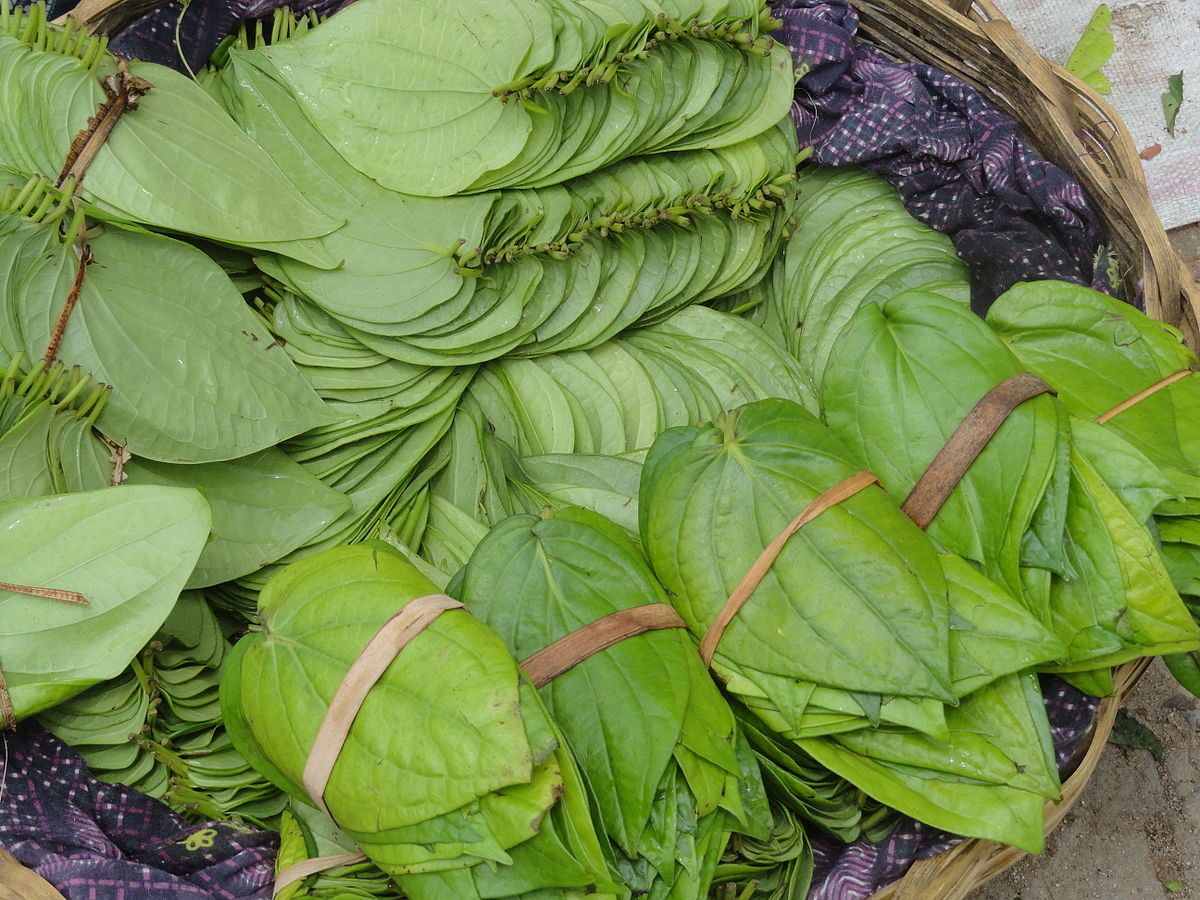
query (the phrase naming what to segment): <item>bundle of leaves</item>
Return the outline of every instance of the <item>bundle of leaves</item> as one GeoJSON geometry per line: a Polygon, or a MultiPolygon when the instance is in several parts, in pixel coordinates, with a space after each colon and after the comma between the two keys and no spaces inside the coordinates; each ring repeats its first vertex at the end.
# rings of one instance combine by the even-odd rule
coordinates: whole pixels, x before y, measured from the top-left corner
{"type": "MultiPolygon", "coordinates": [[[[779,754],[772,771],[800,782],[813,760],[887,805],[948,831],[1041,849],[1043,802],[1058,795],[1058,776],[1036,678],[1022,672],[1061,653],[1060,645],[1021,604],[958,557],[942,553],[883,490],[870,486],[821,513],[789,538],[745,605],[724,630],[712,658],[712,671],[747,712],[767,754],[779,754]]],[[[766,399],[726,413],[710,424],[668,430],[654,443],[643,469],[639,517],[643,544],[656,574],[695,637],[705,638],[737,586],[785,527],[816,498],[862,469],[862,464],[828,427],[793,402],[766,399]]],[[[829,828],[822,815],[813,816],[801,793],[794,811],[829,828]]]]}
{"type": "Polygon", "coordinates": [[[673,150],[726,146],[759,133],[787,116],[795,78],[788,52],[761,33],[774,25],[761,0],[670,0],[664,3],[635,0],[599,5],[553,0],[470,0],[450,6],[427,0],[408,5],[401,16],[390,3],[366,0],[292,40],[265,48],[264,62],[303,105],[305,115],[328,137],[348,163],[389,189],[424,196],[442,196],[488,189],[556,184],[630,156],[673,150]]]}
{"type": "MultiPolygon", "coordinates": [[[[966,472],[928,528],[935,542],[971,561],[1025,605],[1062,643],[1064,650],[1045,670],[1060,672],[1084,689],[1106,694],[1110,667],[1135,658],[1189,649],[1200,635],[1174,589],[1148,532],[1129,514],[1074,435],[1068,409],[1048,393],[1024,403],[1012,412],[966,472]]],[[[821,391],[825,420],[899,502],[905,498],[955,428],[986,392],[1026,367],[987,325],[960,305],[935,295],[909,293],[858,311],[835,350],[821,391]],[[872,413],[884,407],[892,412],[887,416],[872,413]]]]}
{"type": "MultiPolygon", "coordinates": [[[[1071,427],[1079,457],[1080,492],[1086,491],[1089,503],[1108,524],[1114,552],[1107,554],[1084,532],[1091,520],[1081,520],[1077,531],[1068,531],[1068,551],[1082,584],[1094,598],[1096,619],[1116,634],[1106,642],[1104,662],[1115,663],[1130,658],[1144,630],[1170,622],[1177,625],[1181,611],[1167,585],[1167,577],[1194,616],[1200,609],[1200,457],[1197,430],[1200,426],[1200,386],[1194,376],[1200,361],[1183,343],[1181,333],[1108,296],[1077,286],[1052,281],[1019,285],[1004,295],[998,309],[989,312],[988,323],[1023,365],[1053,385],[1071,415],[1071,427]],[[1105,607],[1099,598],[1116,593],[1105,607]],[[1130,406],[1124,404],[1152,389],[1130,406]]],[[[1182,685],[1200,695],[1200,665],[1195,650],[1166,654],[1166,662],[1182,685]]]]}
{"type": "Polygon", "coordinates": [[[436,592],[436,588],[389,546],[375,542],[323,552],[287,567],[266,586],[258,602],[262,627],[237,644],[222,679],[221,704],[226,724],[237,748],[280,788],[300,800],[322,801],[341,830],[411,898],[551,896],[627,896],[627,892],[611,879],[591,817],[586,789],[559,731],[499,637],[463,609],[449,609],[412,638],[370,690],[339,751],[322,798],[309,798],[302,777],[320,726],[342,680],[373,636],[407,602],[436,592]]]}
{"type": "MultiPolygon", "coordinates": [[[[318,241],[337,268],[315,266],[281,256],[258,259],[260,269],[295,292],[301,305],[317,307],[338,322],[321,326],[333,340],[419,366],[469,365],[511,353],[532,355],[598,344],[639,320],[661,317],[686,304],[705,301],[754,282],[773,257],[791,209],[796,153],[794,130],[779,121],[785,108],[742,139],[716,148],[632,158],[552,188],[430,198],[397,192],[362,173],[343,157],[338,136],[306,117],[305,96],[291,93],[270,64],[271,54],[285,52],[338,25],[341,17],[276,44],[232,50],[214,88],[245,132],[264,145],[310,199],[344,219],[346,224],[318,241]]],[[[338,60],[347,50],[335,47],[325,53],[338,60]]]]}
{"type": "MultiPolygon", "coordinates": [[[[770,821],[754,757],[738,734],[733,715],[705,670],[687,633],[676,628],[639,634],[587,657],[540,688],[540,693],[581,767],[611,846],[614,867],[634,894],[653,898],[706,896],[716,867],[732,830],[766,837],[770,821]]],[[[567,508],[545,516],[513,515],[491,530],[448,589],[500,635],[516,658],[527,658],[594,621],[634,607],[668,602],[633,538],[601,515],[581,508],[567,508]]]]}

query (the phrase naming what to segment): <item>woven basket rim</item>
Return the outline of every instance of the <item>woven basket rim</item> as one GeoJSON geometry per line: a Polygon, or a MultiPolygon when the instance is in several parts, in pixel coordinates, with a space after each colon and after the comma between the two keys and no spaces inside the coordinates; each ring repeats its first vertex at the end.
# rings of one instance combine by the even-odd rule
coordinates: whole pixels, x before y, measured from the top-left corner
{"type": "MultiPolygon", "coordinates": [[[[972,84],[1019,122],[1036,148],[1079,181],[1103,220],[1111,243],[1128,269],[1124,287],[1132,295],[1141,295],[1148,315],[1179,328],[1192,350],[1200,350],[1200,286],[1171,243],[1151,203],[1140,159],[1127,128],[1111,105],[1087,85],[1032,49],[992,0],[848,0],[859,12],[864,37],[890,53],[934,64],[972,84]],[[1015,80],[1019,89],[1003,90],[1015,80]]],[[[873,894],[870,900],[961,900],[1027,856],[1023,850],[989,841],[968,838],[939,856],[916,862],[903,877],[873,894]]],[[[1101,701],[1087,749],[1075,771],[1063,782],[1062,801],[1045,806],[1046,835],[1054,830],[1078,800],[1095,771],[1121,705],[1152,661],[1145,657],[1116,669],[1114,695],[1101,701]]],[[[106,33],[119,29],[130,18],[130,11],[146,12],[167,0],[81,0],[75,9],[54,21],[60,24],[70,17],[83,26],[106,33]]]]}

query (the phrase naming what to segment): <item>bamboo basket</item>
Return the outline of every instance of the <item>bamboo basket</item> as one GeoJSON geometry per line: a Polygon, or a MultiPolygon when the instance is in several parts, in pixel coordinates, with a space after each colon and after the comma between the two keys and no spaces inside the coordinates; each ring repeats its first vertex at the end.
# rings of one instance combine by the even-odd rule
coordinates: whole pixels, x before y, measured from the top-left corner
{"type": "MultiPolygon", "coordinates": [[[[1103,223],[1108,241],[1119,259],[1128,296],[1142,296],[1146,313],[1181,330],[1192,349],[1200,351],[1200,287],[1170,242],[1150,201],[1138,152],[1115,109],[1082,82],[1032,49],[991,0],[851,0],[860,15],[862,36],[893,57],[935,65],[979,89],[993,104],[1016,119],[1035,148],[1082,184],[1103,223]]],[[[870,900],[962,900],[1026,856],[1020,849],[982,840],[966,840],[941,855],[915,863],[904,877],[877,892],[870,900]]],[[[1049,835],[1077,802],[1098,765],[1122,701],[1151,663],[1145,659],[1120,667],[1114,678],[1116,693],[1103,701],[1077,766],[1063,784],[1062,800],[1045,807],[1045,830],[1049,835]]]]}
{"type": "MultiPolygon", "coordinates": [[[[951,73],[980,90],[992,103],[1018,121],[1035,148],[1081,183],[1103,223],[1107,241],[1119,258],[1127,296],[1141,296],[1148,315],[1181,329],[1190,347],[1200,351],[1200,286],[1173,247],[1151,203],[1137,150],[1115,109],[1085,84],[1032,49],[991,0],[850,0],[860,14],[861,36],[895,58],[921,61],[951,73]]],[[[971,839],[933,858],[916,862],[904,877],[877,892],[870,900],[961,900],[1018,862],[1025,851],[992,842],[971,839]]],[[[1063,788],[1061,802],[1046,804],[1045,833],[1055,829],[1080,797],[1097,766],[1123,700],[1151,663],[1145,658],[1121,667],[1115,674],[1115,695],[1101,702],[1095,723],[1063,788]]],[[[112,33],[166,0],[82,0],[70,16],[97,33],[112,33]]]]}

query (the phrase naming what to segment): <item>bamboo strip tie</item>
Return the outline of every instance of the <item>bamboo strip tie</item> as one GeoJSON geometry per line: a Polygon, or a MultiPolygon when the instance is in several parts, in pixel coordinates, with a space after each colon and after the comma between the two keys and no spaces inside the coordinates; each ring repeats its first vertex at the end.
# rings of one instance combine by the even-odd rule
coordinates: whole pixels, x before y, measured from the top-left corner
{"type": "Polygon", "coordinates": [[[1192,369],[1181,370],[1163,378],[1110,409],[1096,418],[1096,422],[1102,425],[1165,388],[1194,373],[1192,369]]]}
{"type": "Polygon", "coordinates": [[[654,630],[687,628],[677,611],[669,605],[660,603],[632,607],[611,613],[575,630],[522,661],[521,666],[536,688],[540,688],[592,656],[625,640],[654,630]]]}

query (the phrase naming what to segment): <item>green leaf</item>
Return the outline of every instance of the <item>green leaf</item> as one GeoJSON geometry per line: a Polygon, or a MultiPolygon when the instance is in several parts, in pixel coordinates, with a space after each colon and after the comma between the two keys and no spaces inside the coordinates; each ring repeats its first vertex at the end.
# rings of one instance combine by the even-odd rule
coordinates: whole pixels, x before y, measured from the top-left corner
{"type": "Polygon", "coordinates": [[[388,187],[414,194],[441,195],[456,193],[488,171],[506,165],[523,149],[531,128],[530,115],[521,104],[500,102],[492,90],[527,75],[529,55],[548,46],[551,18],[548,8],[512,0],[444,4],[419,0],[401,16],[387,3],[357,4],[301,36],[262,52],[305,106],[305,111],[351,164],[388,187]]]}
{"type": "Polygon", "coordinates": [[[68,698],[101,681],[116,677],[154,634],[170,612],[204,545],[210,526],[209,510],[197,491],[148,486],[126,487],[0,503],[0,529],[10,537],[0,544],[0,580],[23,585],[81,592],[89,603],[80,605],[0,591],[0,659],[18,718],[24,718],[68,698]]]}
{"type": "Polygon", "coordinates": [[[1068,513],[1067,552],[1075,577],[1056,581],[1050,590],[1054,630],[1068,647],[1062,671],[1074,671],[1111,666],[1141,656],[1195,649],[1200,630],[1175,592],[1168,573],[1149,533],[1130,513],[1082,455],[1073,451],[1071,497],[1068,513]]]}
{"type": "MultiPolygon", "coordinates": [[[[708,883],[698,879],[697,840],[723,808],[740,811],[734,718],[699,660],[690,637],[683,630],[662,630],[632,637],[592,656],[540,689],[548,709],[560,725],[593,791],[606,831],[629,859],[627,880],[633,889],[656,892],[669,886],[681,896],[704,896],[708,883]],[[693,812],[677,819],[672,812],[681,807],[693,812]]],[[[547,518],[514,515],[495,527],[477,548],[455,588],[476,615],[499,632],[516,657],[528,657],[571,632],[616,611],[653,603],[666,604],[667,598],[632,539],[598,514],[579,509],[564,509],[547,518]]]]}
{"type": "Polygon", "coordinates": [[[1161,95],[1161,99],[1165,123],[1169,134],[1174,137],[1177,117],[1184,98],[1183,71],[1168,77],[1168,90],[1161,95]]]}
{"type": "Polygon", "coordinates": [[[1180,685],[1195,696],[1200,698],[1200,653],[1193,651],[1189,653],[1167,654],[1163,656],[1163,660],[1172,675],[1180,685]]]}
{"type": "MultiPolygon", "coordinates": [[[[248,246],[267,243],[288,252],[287,243],[325,234],[341,224],[317,210],[286,179],[266,151],[250,141],[196,83],[166,67],[135,61],[129,64],[130,73],[153,86],[108,135],[88,170],[80,192],[91,213],[116,222],[134,222],[248,246]]],[[[92,69],[64,50],[67,45],[86,46],[88,42],[61,40],[61,29],[51,28],[48,33],[62,42],[59,50],[46,49],[46,39],[35,47],[0,32],[0,82],[5,86],[4,115],[0,120],[0,170],[55,179],[68,155],[69,147],[105,98],[100,81],[116,72],[117,59],[98,48],[98,60],[92,69]]],[[[301,258],[331,266],[337,262],[291,248],[301,258]]]]}
{"type": "MultiPolygon", "coordinates": [[[[902,502],[963,419],[986,393],[1022,369],[1012,354],[969,309],[947,298],[911,291],[880,305],[861,307],[836,346],[821,390],[825,421],[867,469],[874,473],[897,503],[902,502]]],[[[1061,431],[1054,398],[1042,395],[1017,406],[973,462],[928,527],[929,536],[943,548],[980,565],[984,574],[1029,604],[1036,616],[1044,613],[1026,598],[1020,575],[1023,541],[1055,470],[1061,431]]],[[[1061,523],[1047,532],[1061,532],[1061,523]]]]}
{"type": "MultiPolygon", "coordinates": [[[[450,610],[437,617],[407,645],[368,694],[334,765],[324,798],[337,825],[385,871],[402,879],[408,896],[421,896],[421,886],[450,877],[474,894],[473,880],[493,877],[526,885],[554,872],[589,883],[602,883],[604,862],[589,819],[585,792],[569,757],[559,750],[562,740],[531,687],[519,681],[517,667],[500,638],[463,610],[450,610]],[[523,847],[548,861],[545,868],[520,864],[516,853],[523,847]],[[454,673],[451,681],[429,676],[438,671],[454,673]]],[[[267,584],[258,603],[263,629],[238,643],[220,688],[223,717],[237,748],[278,786],[303,800],[302,774],[319,726],[339,685],[372,636],[408,601],[438,590],[386,543],[372,542],[325,551],[287,567],[267,584]]]]}
{"type": "Polygon", "coordinates": [[[274,447],[251,456],[225,462],[183,466],[138,459],[126,464],[129,484],[153,484],[199,488],[212,509],[212,534],[189,581],[188,587],[203,587],[238,578],[277,560],[306,543],[351,508],[350,499],[330,489],[274,447]]]}
{"type": "Polygon", "coordinates": [[[949,746],[932,744],[924,737],[901,734],[862,736],[856,733],[835,738],[799,741],[800,746],[820,762],[882,802],[931,825],[958,834],[1009,843],[1036,854],[1044,846],[1043,811],[1046,799],[1057,796],[1057,775],[1043,703],[1034,675],[1008,676],[972,694],[947,715],[953,737],[949,746]]]}
{"type": "MultiPolygon", "coordinates": [[[[1019,284],[1002,295],[990,309],[986,320],[1024,365],[1053,386],[1074,417],[1093,420],[1165,377],[1200,366],[1177,329],[1154,320],[1125,303],[1079,285],[1048,281],[1019,284]]],[[[1200,381],[1193,375],[1157,392],[1108,421],[1104,427],[1117,433],[1163,470],[1174,469],[1184,473],[1200,474],[1200,381]]]]}
{"type": "Polygon", "coordinates": [[[1111,83],[1101,70],[1112,57],[1115,47],[1111,30],[1112,14],[1107,4],[1101,4],[1090,19],[1080,39],[1065,65],[1066,69],[1101,94],[1109,94],[1111,90],[1111,83]]]}
{"type": "MultiPolygon", "coordinates": [[[[197,249],[165,237],[111,227],[90,242],[96,260],[87,268],[77,306],[68,323],[59,351],[59,359],[114,387],[97,422],[103,432],[136,455],[168,462],[199,463],[245,456],[336,418],[314,393],[220,268],[197,249]]],[[[11,219],[0,225],[0,244],[20,261],[0,274],[0,305],[16,328],[0,337],[0,343],[10,356],[23,352],[30,358],[41,358],[76,275],[78,262],[72,248],[63,246],[55,230],[11,219]]]]}
{"type": "Polygon", "coordinates": [[[261,51],[313,122],[350,164],[389,189],[430,197],[505,187],[540,187],[583,175],[635,154],[728,146],[768,130],[785,117],[794,86],[792,60],[780,45],[767,46],[758,33],[766,21],[760,7],[728,2],[690,10],[677,22],[664,10],[643,3],[547,5],[529,0],[469,1],[450,6],[418,0],[399,18],[388,4],[367,0],[314,29],[261,51]]]}
{"type": "Polygon", "coordinates": [[[1064,652],[1063,644],[1014,598],[958,557],[942,555],[941,560],[947,583],[951,614],[950,625],[950,661],[954,690],[962,697],[1001,676],[1018,672],[1057,658],[1064,652]]]}
{"type": "MultiPolygon", "coordinates": [[[[929,541],[882,491],[872,486],[826,512],[793,535],[748,604],[726,630],[715,659],[721,667],[761,682],[765,676],[786,676],[850,691],[954,700],[949,684],[945,588],[940,565],[929,541]]],[[[710,425],[668,431],[656,442],[644,465],[640,508],[642,540],[656,573],[695,636],[703,636],[734,589],[765,548],[817,496],[861,469],[835,435],[796,403],[768,399],[739,408],[710,425]]]]}

